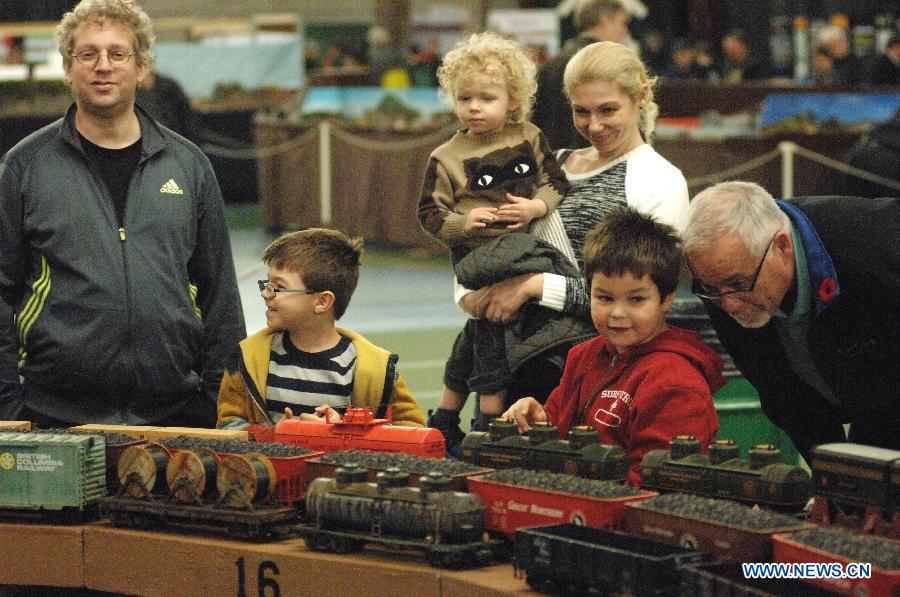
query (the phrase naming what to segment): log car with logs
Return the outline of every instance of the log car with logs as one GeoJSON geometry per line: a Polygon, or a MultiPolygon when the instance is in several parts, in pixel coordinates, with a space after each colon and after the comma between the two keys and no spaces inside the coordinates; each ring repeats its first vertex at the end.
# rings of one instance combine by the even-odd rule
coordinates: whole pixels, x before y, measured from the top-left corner
{"type": "Polygon", "coordinates": [[[188,451],[176,451],[173,456],[163,445],[152,443],[129,448],[120,457],[118,473],[121,486],[117,496],[105,498],[101,504],[101,512],[110,518],[114,525],[148,529],[172,526],[227,534],[233,538],[255,540],[294,534],[294,525],[300,520],[297,509],[279,506],[274,501],[277,478],[275,469],[267,457],[261,454],[230,455],[223,457],[207,447],[188,451]]]}

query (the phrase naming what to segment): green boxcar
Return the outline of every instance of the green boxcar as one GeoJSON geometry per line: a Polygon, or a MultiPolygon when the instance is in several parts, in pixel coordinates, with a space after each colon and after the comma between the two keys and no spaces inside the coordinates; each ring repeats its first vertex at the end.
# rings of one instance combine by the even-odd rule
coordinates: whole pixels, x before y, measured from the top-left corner
{"type": "Polygon", "coordinates": [[[104,438],[96,435],[41,434],[6,432],[0,432],[0,508],[39,510],[84,509],[96,503],[106,494],[105,463],[106,455],[104,438]]]}

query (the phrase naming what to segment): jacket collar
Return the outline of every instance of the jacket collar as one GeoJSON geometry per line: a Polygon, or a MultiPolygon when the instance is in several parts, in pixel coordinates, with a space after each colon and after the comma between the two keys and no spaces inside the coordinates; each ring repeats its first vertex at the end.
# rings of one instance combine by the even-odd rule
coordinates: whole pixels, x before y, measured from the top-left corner
{"type": "MultiPolygon", "coordinates": [[[[134,108],[140,124],[141,136],[142,157],[145,158],[158,152],[168,145],[170,141],[164,136],[158,124],[139,106],[135,104],[134,108]]],[[[83,151],[80,140],[79,134],[75,126],[75,114],[78,106],[74,103],[69,108],[64,118],[60,134],[64,141],[79,151],[83,151]]]]}
{"type": "Polygon", "coordinates": [[[840,287],[833,262],[818,234],[805,214],[795,205],[783,200],[776,200],[779,207],[787,214],[802,240],[804,253],[806,258],[815,311],[815,317],[819,317],[840,293],[840,287]]]}

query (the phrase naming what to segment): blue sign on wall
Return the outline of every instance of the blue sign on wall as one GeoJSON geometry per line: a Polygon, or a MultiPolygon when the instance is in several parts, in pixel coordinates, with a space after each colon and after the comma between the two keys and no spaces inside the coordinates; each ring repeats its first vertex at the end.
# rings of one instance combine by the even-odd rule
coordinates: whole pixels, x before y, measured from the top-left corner
{"type": "Polygon", "coordinates": [[[900,93],[824,93],[820,94],[776,94],[768,96],[764,102],[757,123],[757,130],[766,127],[791,117],[809,115],[817,122],[832,120],[847,124],[854,124],[864,122],[882,122],[891,118],[900,106],[900,93]]]}

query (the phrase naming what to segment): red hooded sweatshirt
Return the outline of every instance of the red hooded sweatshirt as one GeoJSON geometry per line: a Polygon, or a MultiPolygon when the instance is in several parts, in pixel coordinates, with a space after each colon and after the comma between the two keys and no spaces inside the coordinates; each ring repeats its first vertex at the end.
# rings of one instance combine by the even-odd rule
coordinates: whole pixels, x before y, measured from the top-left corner
{"type": "Polygon", "coordinates": [[[598,431],[600,443],[624,446],[629,456],[629,483],[635,487],[640,485],[640,465],[646,453],[656,449],[668,449],[671,439],[678,435],[694,435],[705,450],[718,432],[718,421],[712,397],[713,393],[725,385],[722,358],[705,344],[695,332],[669,327],[647,343],[635,346],[626,355],[619,355],[613,345],[602,336],[581,343],[569,351],[560,384],[550,395],[544,407],[549,421],[558,427],[561,438],[565,438],[573,425],[590,425],[598,431]]]}

